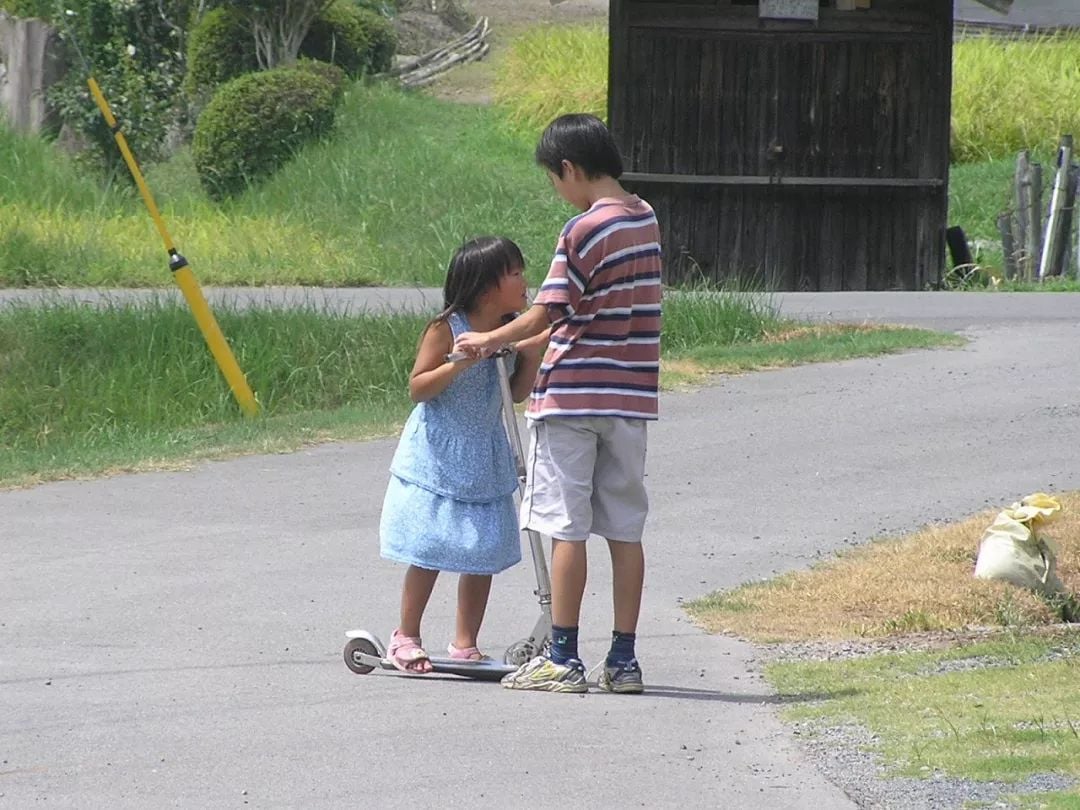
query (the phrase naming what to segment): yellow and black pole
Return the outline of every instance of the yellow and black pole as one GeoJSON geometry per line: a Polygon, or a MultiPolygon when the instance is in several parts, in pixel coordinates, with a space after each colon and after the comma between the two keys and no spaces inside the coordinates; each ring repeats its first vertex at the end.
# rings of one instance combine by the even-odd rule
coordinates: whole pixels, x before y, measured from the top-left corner
{"type": "Polygon", "coordinates": [[[216,362],[231,388],[233,394],[243,411],[251,417],[259,413],[259,406],[185,258],[177,251],[139,167],[131,151],[124,135],[95,79],[91,75],[88,79],[89,89],[106,122],[110,128],[120,151],[131,173],[146,206],[160,234],[169,257],[169,267],[188,304],[216,362]]]}

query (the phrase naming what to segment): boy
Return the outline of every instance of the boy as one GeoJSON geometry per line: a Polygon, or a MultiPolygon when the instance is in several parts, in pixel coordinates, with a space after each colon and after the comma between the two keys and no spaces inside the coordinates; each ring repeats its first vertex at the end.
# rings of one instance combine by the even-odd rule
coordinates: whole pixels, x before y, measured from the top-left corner
{"type": "Polygon", "coordinates": [[[475,356],[550,330],[550,342],[526,411],[531,437],[526,486],[521,508],[522,527],[552,536],[552,642],[549,657],[535,658],[502,680],[508,689],[585,693],[589,689],[577,648],[579,616],[588,571],[585,542],[591,533],[606,537],[613,565],[614,637],[598,686],[619,694],[643,692],[642,674],[633,650],[645,571],[641,541],[648,505],[644,482],[647,422],[657,417],[661,296],[661,258],[657,220],[649,205],[621,187],[622,161],[613,139],[603,122],[591,115],[565,115],[552,122],[542,134],[535,159],[546,170],[557,193],[583,213],[570,220],[563,229],[549,273],[532,307],[512,322],[488,333],[463,333],[455,347],[475,356]]]}

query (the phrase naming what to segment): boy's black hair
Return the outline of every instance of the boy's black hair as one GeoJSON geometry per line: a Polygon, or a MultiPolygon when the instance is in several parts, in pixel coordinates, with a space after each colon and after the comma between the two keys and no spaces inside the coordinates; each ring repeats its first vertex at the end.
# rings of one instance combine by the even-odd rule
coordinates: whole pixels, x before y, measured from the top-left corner
{"type": "Polygon", "coordinates": [[[550,123],[544,131],[536,148],[535,157],[537,163],[562,178],[563,174],[562,160],[566,160],[582,168],[589,179],[596,179],[605,175],[617,180],[623,173],[623,163],[614,139],[606,125],[598,117],[587,114],[569,114],[558,117],[550,123]]]}
{"type": "Polygon", "coordinates": [[[455,253],[450,262],[444,286],[444,310],[432,320],[429,326],[446,319],[453,311],[468,311],[474,308],[481,295],[498,284],[502,277],[516,267],[524,268],[525,262],[520,249],[510,238],[485,236],[466,241],[455,253]]]}

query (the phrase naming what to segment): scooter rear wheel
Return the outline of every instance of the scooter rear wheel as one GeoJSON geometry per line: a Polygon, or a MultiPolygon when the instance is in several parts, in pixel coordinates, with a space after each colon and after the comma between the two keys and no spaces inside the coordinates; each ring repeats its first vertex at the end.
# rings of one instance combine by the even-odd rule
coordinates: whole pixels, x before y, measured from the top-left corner
{"type": "Polygon", "coordinates": [[[348,641],[344,649],[344,659],[347,666],[352,672],[362,675],[368,674],[374,670],[374,666],[362,663],[359,657],[360,653],[378,658],[379,652],[373,642],[365,638],[355,638],[348,641]]]}
{"type": "Polygon", "coordinates": [[[530,660],[538,655],[540,651],[536,644],[532,641],[527,639],[523,639],[514,643],[508,647],[504,655],[504,662],[509,665],[520,666],[526,663],[530,660]]]}

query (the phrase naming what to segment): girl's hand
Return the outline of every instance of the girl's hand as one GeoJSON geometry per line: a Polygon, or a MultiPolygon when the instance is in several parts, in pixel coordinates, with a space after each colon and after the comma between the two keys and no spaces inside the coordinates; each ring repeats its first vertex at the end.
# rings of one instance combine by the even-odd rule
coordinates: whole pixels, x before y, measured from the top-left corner
{"type": "Polygon", "coordinates": [[[479,359],[489,356],[496,347],[493,345],[488,333],[464,332],[458,336],[454,344],[454,351],[462,351],[470,357],[479,359]]]}

